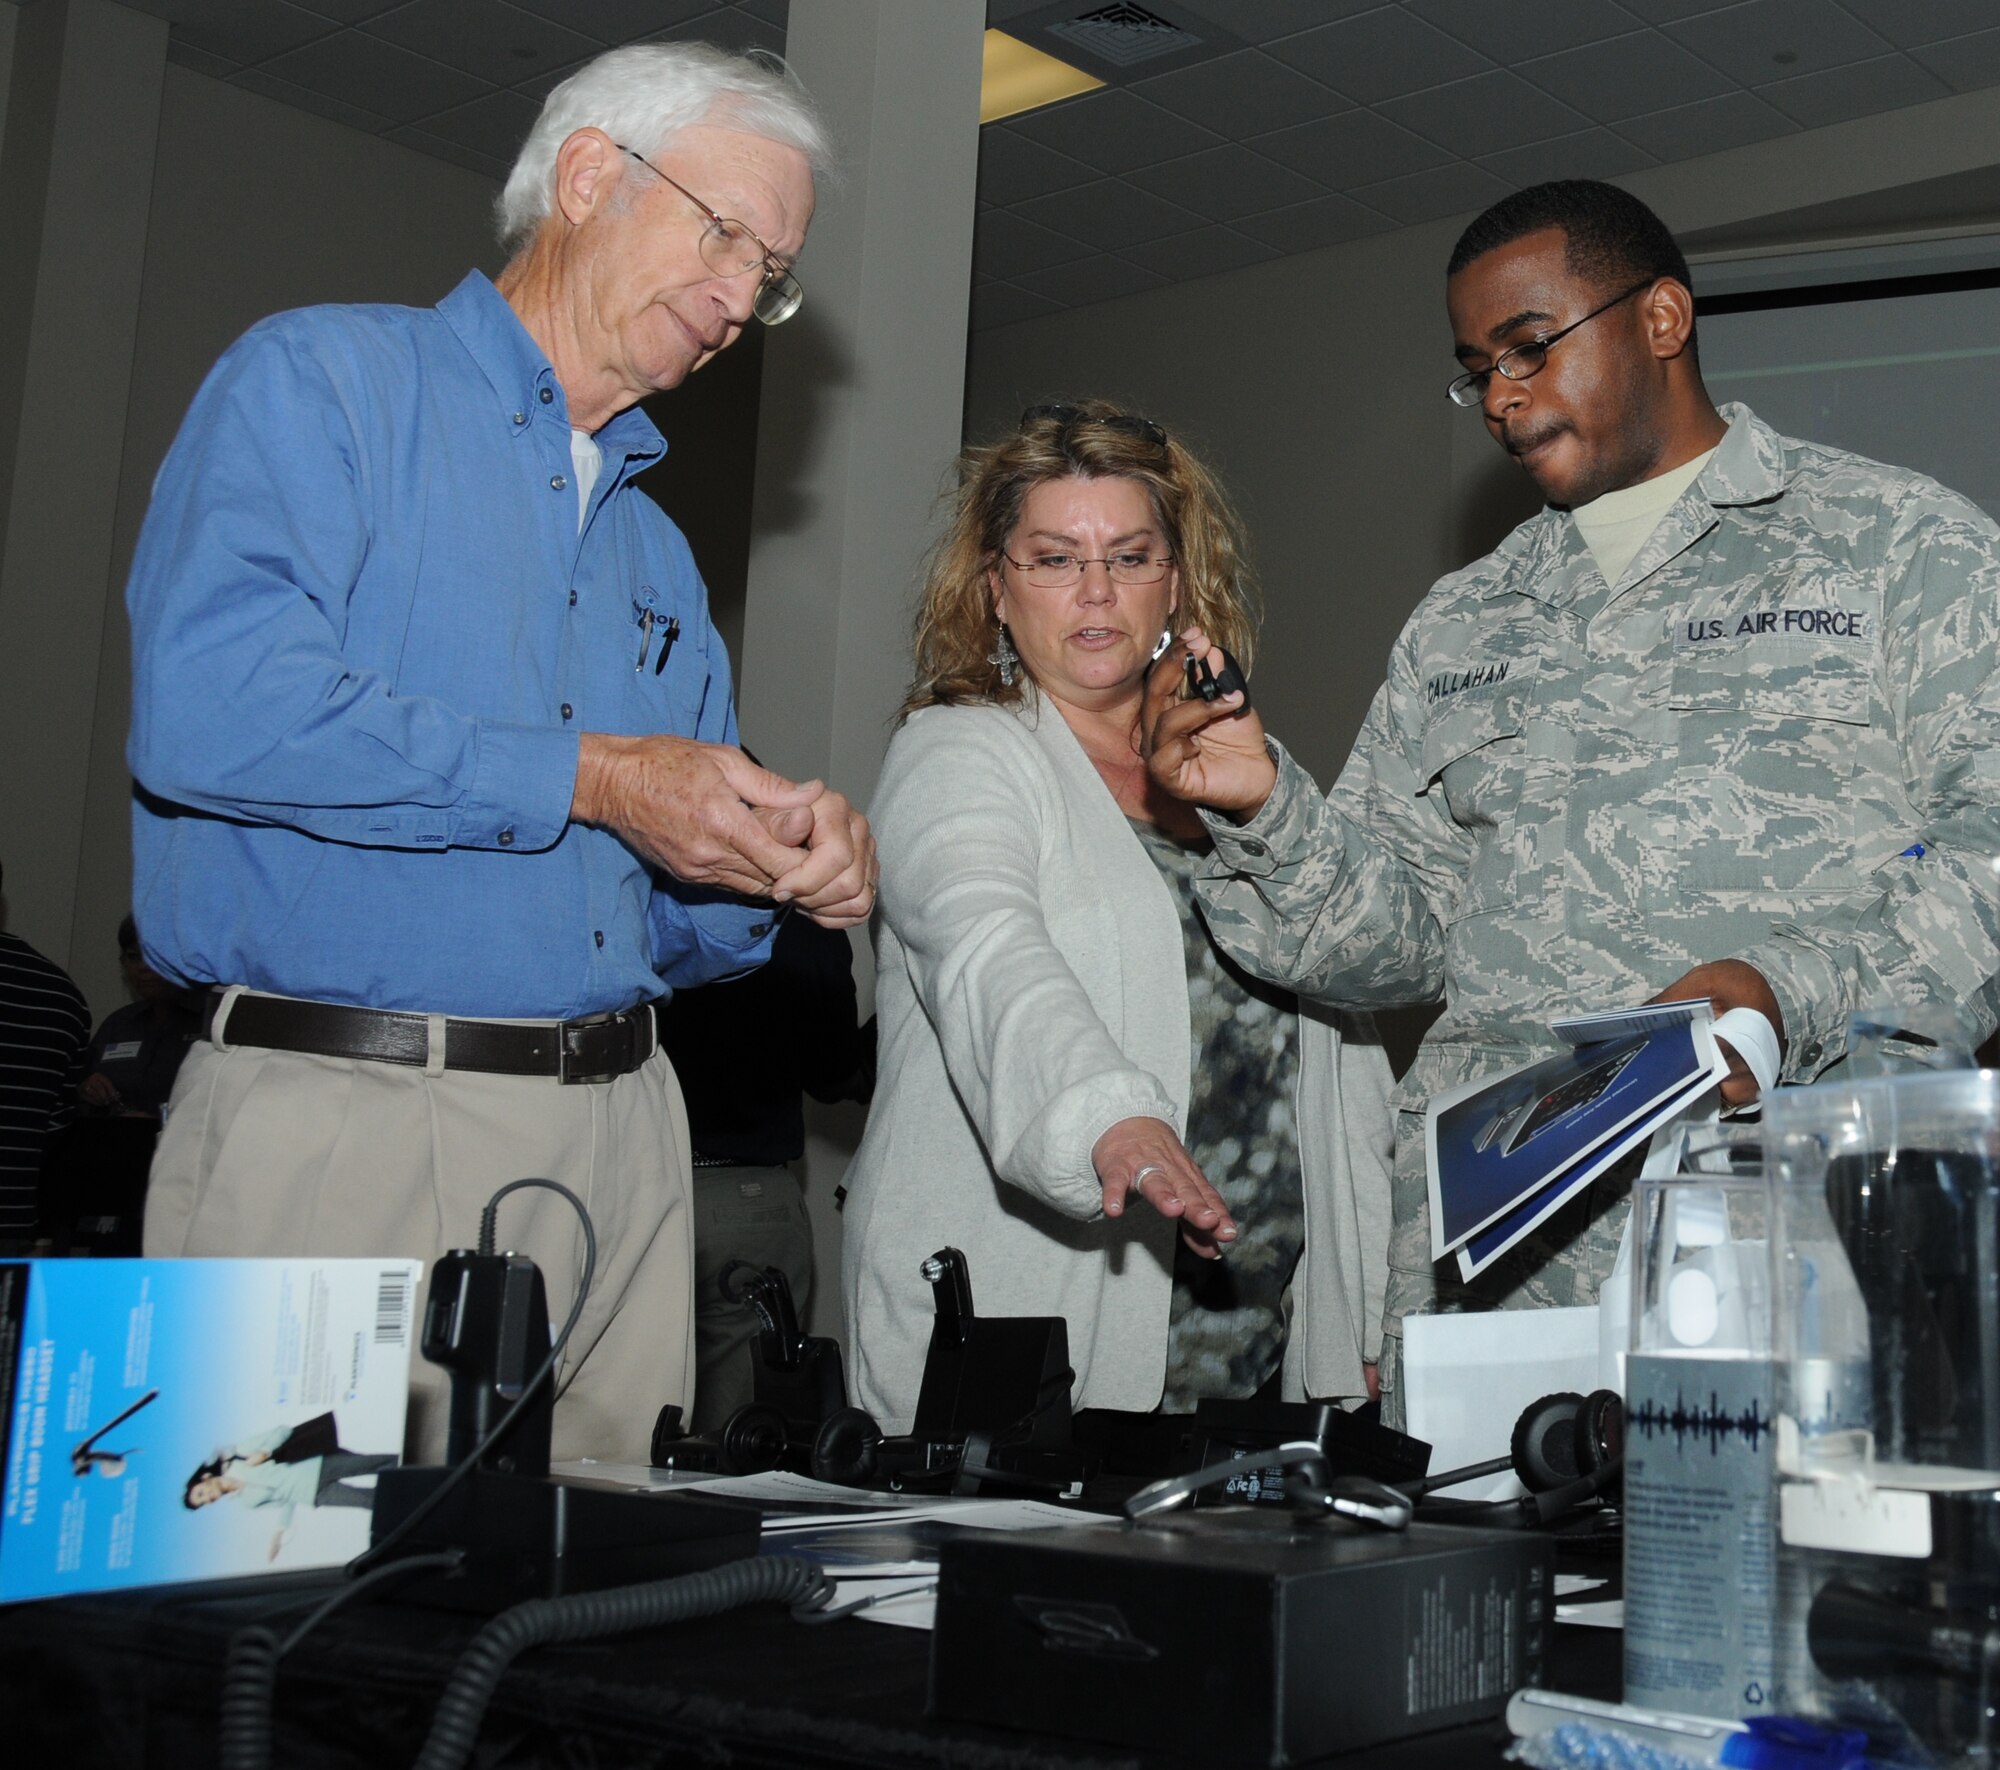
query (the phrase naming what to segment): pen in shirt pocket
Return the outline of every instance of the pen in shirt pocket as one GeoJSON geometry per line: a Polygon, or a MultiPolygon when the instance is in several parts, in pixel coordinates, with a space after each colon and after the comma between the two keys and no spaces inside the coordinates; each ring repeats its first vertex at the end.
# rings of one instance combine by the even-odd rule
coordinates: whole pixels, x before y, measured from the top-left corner
{"type": "MultiPolygon", "coordinates": [[[[649,607],[642,609],[637,618],[641,633],[641,644],[634,671],[642,671],[645,666],[657,617],[653,609],[649,607]]],[[[653,672],[656,676],[663,673],[674,645],[680,635],[680,624],[677,617],[669,616],[664,623],[662,646],[653,672]]]]}

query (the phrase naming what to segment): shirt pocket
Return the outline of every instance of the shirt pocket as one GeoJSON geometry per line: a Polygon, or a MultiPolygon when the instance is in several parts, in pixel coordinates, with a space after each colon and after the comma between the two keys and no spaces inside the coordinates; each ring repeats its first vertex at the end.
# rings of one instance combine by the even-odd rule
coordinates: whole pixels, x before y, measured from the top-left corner
{"type": "Polygon", "coordinates": [[[1448,818],[1473,838],[1474,853],[1460,897],[1448,912],[1448,920],[1476,914],[1511,901],[1517,890],[1520,867],[1514,844],[1529,768],[1526,737],[1537,659],[1510,658],[1504,678],[1455,689],[1451,672],[1435,678],[1445,691],[1433,702],[1423,735],[1422,762],[1426,793],[1441,795],[1448,818]]]}
{"type": "Polygon", "coordinates": [[[1857,764],[1873,719],[1872,654],[1866,648],[1788,637],[1717,655],[1683,653],[1676,661],[1670,705],[1676,723],[1674,879],[1681,893],[1742,894],[1765,899],[1772,914],[1793,914],[1803,898],[1845,892],[1856,885],[1857,764]]]}

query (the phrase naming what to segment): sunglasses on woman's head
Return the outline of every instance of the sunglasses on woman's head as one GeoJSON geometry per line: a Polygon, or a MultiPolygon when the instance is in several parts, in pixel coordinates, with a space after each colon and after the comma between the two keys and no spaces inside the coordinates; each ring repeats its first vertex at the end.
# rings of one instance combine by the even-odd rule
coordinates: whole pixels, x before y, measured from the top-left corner
{"type": "Polygon", "coordinates": [[[1040,423],[1052,423],[1064,432],[1082,424],[1095,425],[1143,440],[1162,450],[1167,447],[1168,437],[1163,427],[1151,419],[1135,415],[1116,413],[1104,416],[1091,416],[1074,405],[1059,403],[1031,405],[1021,416],[1019,428],[1024,431],[1040,423]]]}

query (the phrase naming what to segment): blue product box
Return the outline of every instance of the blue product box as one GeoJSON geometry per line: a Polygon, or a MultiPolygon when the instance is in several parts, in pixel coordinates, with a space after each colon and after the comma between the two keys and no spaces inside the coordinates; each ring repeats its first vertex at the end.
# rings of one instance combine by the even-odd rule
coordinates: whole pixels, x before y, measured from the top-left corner
{"type": "Polygon", "coordinates": [[[420,1263],[411,1259],[289,1259],[0,1261],[0,1601],[344,1563],[368,1545],[374,1473],[401,1458],[420,1263]]]}

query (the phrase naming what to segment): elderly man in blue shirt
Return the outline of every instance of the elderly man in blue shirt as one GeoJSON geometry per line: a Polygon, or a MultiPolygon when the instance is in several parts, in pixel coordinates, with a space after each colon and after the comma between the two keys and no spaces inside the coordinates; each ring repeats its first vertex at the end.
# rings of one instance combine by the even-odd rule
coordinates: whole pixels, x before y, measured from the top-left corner
{"type": "MultiPolygon", "coordinates": [[[[522,1175],[562,1179],[589,1204],[601,1247],[594,1290],[566,1353],[556,1455],[641,1458],[659,1404],[692,1399],[691,1235],[685,1110],[652,1015],[668,992],[762,964],[782,913],[845,928],[870,912],[877,871],[867,823],[839,793],[768,773],[737,749],[729,666],[685,539],[633,481],[666,447],[636,402],[680,383],[757,319],[777,324],[802,298],[794,271],[828,153],[824,129],[797,83],[765,65],[701,45],[651,45],[611,51],[552,91],[499,200],[501,235],[516,253],[496,284],[474,272],[435,308],[325,307],[278,315],[250,330],[208,376],[160,473],[132,572],[136,912],[155,968],[214,988],[207,1033],[182,1070],[153,1172],[145,1235],[149,1255],[424,1255],[471,1242],[486,1196],[522,1175]]],[[[581,1235],[562,1200],[533,1191],[509,1200],[502,1242],[538,1260],[560,1320],[580,1275],[581,1235]]],[[[439,1372],[416,1371],[411,1452],[433,1456],[444,1441],[439,1372]]]]}

